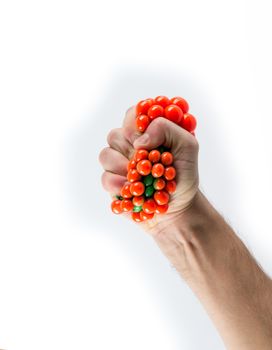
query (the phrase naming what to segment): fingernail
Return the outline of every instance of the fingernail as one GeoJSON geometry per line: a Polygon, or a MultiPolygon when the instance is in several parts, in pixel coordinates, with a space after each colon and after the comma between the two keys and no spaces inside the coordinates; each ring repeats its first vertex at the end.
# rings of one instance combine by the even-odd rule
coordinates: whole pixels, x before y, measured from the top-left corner
{"type": "Polygon", "coordinates": [[[139,138],[135,140],[134,145],[140,144],[141,145],[147,144],[149,141],[149,135],[146,133],[140,137],[139,138]]]}

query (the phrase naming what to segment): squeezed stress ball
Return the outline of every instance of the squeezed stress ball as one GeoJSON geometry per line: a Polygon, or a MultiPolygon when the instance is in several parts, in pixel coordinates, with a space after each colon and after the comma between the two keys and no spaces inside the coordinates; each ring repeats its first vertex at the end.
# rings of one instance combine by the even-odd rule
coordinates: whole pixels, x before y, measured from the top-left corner
{"type": "MultiPolygon", "coordinates": [[[[173,156],[171,150],[162,145],[156,149],[150,150],[142,149],[136,150],[132,158],[128,163],[127,170],[127,181],[122,187],[120,192],[112,202],[111,207],[113,213],[118,214],[131,212],[132,220],[139,222],[151,219],[156,215],[163,214],[167,212],[171,195],[175,192],[177,183],[175,182],[176,172],[173,156]]],[[[196,119],[193,115],[189,113],[189,104],[183,97],[174,97],[170,99],[165,96],[159,96],[154,99],[150,98],[140,101],[136,106],[136,128],[139,132],[144,133],[150,123],[155,119],[159,117],[165,118],[178,125],[195,136],[194,132],[197,124],[196,119]]]]}

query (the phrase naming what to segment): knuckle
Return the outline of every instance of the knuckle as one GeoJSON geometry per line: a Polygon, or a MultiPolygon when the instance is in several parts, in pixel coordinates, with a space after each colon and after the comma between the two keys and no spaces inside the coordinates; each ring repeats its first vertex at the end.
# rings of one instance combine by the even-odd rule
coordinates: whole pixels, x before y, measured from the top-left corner
{"type": "Polygon", "coordinates": [[[188,149],[189,150],[195,153],[198,153],[199,149],[199,144],[196,138],[191,136],[190,134],[190,138],[189,138],[187,143],[186,145],[188,149]]]}
{"type": "Polygon", "coordinates": [[[111,148],[107,147],[103,149],[102,150],[99,155],[99,162],[103,165],[109,154],[109,149],[111,148]]]}
{"type": "Polygon", "coordinates": [[[157,117],[159,118],[154,119],[151,124],[152,125],[154,126],[152,127],[161,128],[162,128],[166,126],[167,121],[166,119],[162,117],[157,117]]]}
{"type": "Polygon", "coordinates": [[[192,141],[192,146],[194,150],[198,152],[199,150],[199,143],[195,137],[194,136],[192,140],[191,143],[192,141]]]}
{"type": "Polygon", "coordinates": [[[101,177],[101,181],[102,185],[106,191],[108,188],[108,175],[106,171],[104,172],[103,173],[101,177]]]}
{"type": "Polygon", "coordinates": [[[118,132],[119,134],[119,129],[117,128],[113,129],[109,132],[109,133],[107,137],[107,140],[108,144],[112,144],[112,142],[116,139],[118,132]]]}

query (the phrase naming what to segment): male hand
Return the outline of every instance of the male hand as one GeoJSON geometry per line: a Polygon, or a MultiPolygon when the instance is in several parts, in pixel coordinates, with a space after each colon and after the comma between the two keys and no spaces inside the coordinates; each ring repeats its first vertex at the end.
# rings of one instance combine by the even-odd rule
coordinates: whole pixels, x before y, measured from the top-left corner
{"type": "Polygon", "coordinates": [[[135,105],[128,110],[124,119],[122,128],[112,129],[108,135],[107,139],[109,146],[102,150],[99,157],[101,163],[105,171],[102,176],[102,183],[106,191],[114,195],[119,194],[121,188],[126,181],[127,165],[135,150],[142,148],[149,150],[157,147],[163,145],[171,149],[174,159],[174,163],[177,173],[176,179],[177,183],[177,187],[176,192],[171,196],[168,213],[155,215],[153,219],[140,223],[146,231],[155,235],[161,225],[169,224],[178,218],[179,214],[185,212],[192,204],[197,193],[199,181],[198,176],[198,142],[194,136],[174,123],[164,118],[157,118],[149,125],[144,134],[139,133],[136,129],[135,122],[135,105]]]}

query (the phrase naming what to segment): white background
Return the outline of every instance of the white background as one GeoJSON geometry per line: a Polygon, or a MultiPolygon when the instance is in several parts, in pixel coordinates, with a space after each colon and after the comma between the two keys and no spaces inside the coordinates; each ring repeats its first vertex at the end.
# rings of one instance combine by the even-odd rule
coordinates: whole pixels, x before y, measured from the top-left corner
{"type": "Polygon", "coordinates": [[[97,158],[110,129],[120,125],[126,109],[140,99],[161,94],[183,96],[191,103],[191,112],[199,118],[197,134],[200,144],[200,166],[201,188],[216,207],[233,226],[268,273],[272,274],[271,189],[272,167],[271,108],[272,66],[271,35],[272,31],[270,1],[220,1],[214,0],[158,1],[64,1],[60,0],[22,1],[2,0],[0,7],[0,308],[0,348],[20,350],[76,349],[115,350],[163,349],[176,350],[223,349],[223,344],[200,304],[150,239],[133,224],[112,215],[109,210],[109,198],[100,185],[101,168],[97,158]]]}

